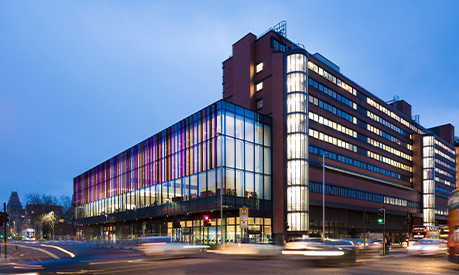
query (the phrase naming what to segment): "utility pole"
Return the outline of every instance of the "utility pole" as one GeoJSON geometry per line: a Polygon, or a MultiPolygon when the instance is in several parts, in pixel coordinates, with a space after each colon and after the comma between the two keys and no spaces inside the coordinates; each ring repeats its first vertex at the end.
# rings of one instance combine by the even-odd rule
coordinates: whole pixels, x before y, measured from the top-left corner
{"type": "Polygon", "coordinates": [[[4,201],[4,219],[3,223],[4,231],[4,249],[5,259],[7,259],[7,238],[6,234],[7,232],[6,228],[7,222],[7,215],[6,204],[4,201]]]}
{"type": "Polygon", "coordinates": [[[364,239],[364,256],[365,254],[366,244],[367,240],[366,235],[366,227],[367,217],[366,210],[364,207],[363,214],[363,231],[364,237],[363,235],[364,239]]]}

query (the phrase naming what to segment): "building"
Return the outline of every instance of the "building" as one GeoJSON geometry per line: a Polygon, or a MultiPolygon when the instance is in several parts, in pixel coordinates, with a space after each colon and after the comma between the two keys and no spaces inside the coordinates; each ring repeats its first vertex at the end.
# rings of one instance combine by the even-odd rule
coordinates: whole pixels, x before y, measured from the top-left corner
{"type": "Polygon", "coordinates": [[[7,204],[7,210],[9,222],[8,220],[7,225],[7,231],[9,236],[18,236],[23,228],[24,224],[24,220],[25,214],[17,192],[13,191],[7,204]]]}
{"type": "Polygon", "coordinates": [[[390,102],[385,102],[342,74],[339,67],[319,53],[311,54],[300,44],[290,41],[286,36],[286,23],[282,22],[258,37],[249,33],[234,44],[231,57],[223,62],[223,99],[75,178],[74,191],[77,219],[89,229],[87,234],[106,237],[139,234],[167,234],[195,240],[218,241],[220,232],[220,206],[223,205],[223,233],[228,241],[238,241],[244,237],[263,239],[274,238],[277,242],[308,234],[322,234],[324,227],[326,236],[337,237],[357,234],[364,231],[382,233],[383,227],[376,219],[378,210],[384,207],[386,214],[385,230],[393,235],[393,240],[397,241],[406,235],[411,225],[431,225],[446,224],[446,209],[447,195],[456,187],[456,150],[454,146],[454,127],[449,124],[427,129],[420,125],[416,117],[412,117],[410,104],[397,98],[390,102]],[[248,230],[241,230],[238,209],[244,206],[249,208],[248,230]],[[212,227],[203,227],[202,217],[205,213],[211,216],[212,227]],[[323,188],[325,182],[325,224],[323,224],[323,188]],[[220,193],[220,181],[225,192],[220,193]]]}
{"type": "Polygon", "coordinates": [[[411,115],[411,106],[405,101],[396,99],[390,102],[385,102],[342,74],[339,67],[319,53],[309,54],[302,45],[286,39],[286,23],[282,22],[259,37],[250,33],[234,44],[232,56],[223,62],[223,99],[272,117],[273,182],[273,234],[290,237],[322,232],[322,187],[325,176],[326,209],[325,213],[325,235],[330,236],[344,236],[353,228],[361,232],[365,228],[373,232],[382,232],[383,226],[377,223],[376,214],[380,208],[384,208],[387,216],[385,227],[397,241],[412,224],[427,225],[446,224],[446,197],[456,187],[456,156],[454,144],[454,127],[449,124],[425,130],[411,115]]]}
{"type": "Polygon", "coordinates": [[[76,218],[86,227],[85,235],[96,236],[107,239],[130,237],[140,235],[172,235],[187,241],[215,242],[220,239],[222,210],[227,241],[236,242],[249,235],[261,239],[271,238],[272,209],[271,194],[271,118],[221,100],[183,120],[78,176],[74,180],[74,202],[76,206],[76,218]],[[250,212],[247,229],[241,231],[239,213],[241,207],[248,207],[250,212]],[[210,218],[211,227],[204,227],[203,220],[204,214],[210,218]],[[221,181],[225,182],[222,193],[221,181]]]}

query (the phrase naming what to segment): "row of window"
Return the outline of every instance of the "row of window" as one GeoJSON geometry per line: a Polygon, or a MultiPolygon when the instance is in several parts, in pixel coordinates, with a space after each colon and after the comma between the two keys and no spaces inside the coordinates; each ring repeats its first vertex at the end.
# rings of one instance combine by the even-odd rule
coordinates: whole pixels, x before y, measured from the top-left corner
{"type": "Polygon", "coordinates": [[[382,149],[395,155],[401,157],[410,161],[412,161],[412,156],[409,155],[394,148],[387,145],[383,143],[367,137],[367,143],[373,145],[374,147],[382,149]]]}
{"type": "Polygon", "coordinates": [[[349,85],[338,78],[337,78],[322,68],[310,61],[308,63],[308,68],[313,71],[324,77],[326,79],[332,82],[347,91],[355,96],[357,94],[356,90],[349,85]]]}
{"type": "Polygon", "coordinates": [[[412,172],[412,167],[410,166],[399,162],[384,156],[370,151],[368,149],[367,154],[367,156],[390,165],[401,169],[407,171],[412,172]]]}
{"type": "Polygon", "coordinates": [[[412,145],[405,142],[381,130],[380,129],[369,124],[367,124],[367,130],[368,130],[386,139],[406,148],[412,151],[412,145]]]}
{"type": "Polygon", "coordinates": [[[355,124],[357,123],[357,118],[327,103],[311,95],[309,95],[309,102],[317,106],[334,114],[355,124]]]}
{"type": "Polygon", "coordinates": [[[452,162],[453,163],[455,163],[455,159],[452,157],[437,149],[435,149],[435,153],[452,162]]]}
{"type": "Polygon", "coordinates": [[[441,187],[435,186],[435,190],[443,193],[447,194],[451,193],[452,190],[449,190],[441,187]]]}
{"type": "Polygon", "coordinates": [[[442,161],[437,158],[436,157],[435,162],[451,170],[455,171],[455,167],[448,164],[442,161]]]}
{"type": "Polygon", "coordinates": [[[318,123],[329,127],[339,132],[341,132],[352,137],[357,138],[357,132],[340,124],[333,121],[329,120],[326,118],[312,112],[309,112],[309,119],[318,123]]]}
{"type": "MultiPolygon", "coordinates": [[[[96,216],[125,211],[152,206],[163,205],[184,201],[220,196],[221,189],[222,169],[209,170],[209,171],[155,185],[130,192],[89,203],[83,206],[86,217],[96,216]]],[[[228,196],[243,197],[249,199],[260,199],[271,200],[271,176],[234,169],[228,168],[224,170],[224,191],[223,195],[228,196]]]]}
{"type": "Polygon", "coordinates": [[[317,139],[334,145],[351,151],[353,152],[357,152],[357,146],[342,140],[335,137],[330,136],[321,132],[317,131],[313,129],[309,129],[309,136],[310,136],[317,139]]]}
{"type": "Polygon", "coordinates": [[[412,178],[374,165],[343,155],[331,152],[325,151],[321,149],[314,146],[309,146],[309,153],[315,155],[322,156],[324,152],[328,152],[327,158],[333,159],[342,163],[354,166],[363,169],[383,175],[408,182],[411,182],[412,178]]]}
{"type": "Polygon", "coordinates": [[[456,151],[446,146],[442,143],[435,139],[435,144],[439,146],[450,153],[454,155],[457,154],[454,152],[456,151]]]}
{"type": "Polygon", "coordinates": [[[448,209],[446,207],[436,206],[435,209],[435,214],[444,216],[448,216],[448,209]]]}
{"type": "Polygon", "coordinates": [[[415,132],[420,134],[424,134],[425,132],[419,129],[410,123],[406,120],[402,118],[398,115],[380,104],[371,99],[372,98],[367,97],[367,102],[369,105],[374,107],[387,115],[392,118],[396,120],[402,124],[409,128],[415,132]]]}
{"type": "Polygon", "coordinates": [[[443,170],[436,167],[435,168],[435,172],[441,174],[454,180],[455,178],[455,176],[450,173],[447,172],[443,170]]]}
{"type": "Polygon", "coordinates": [[[400,128],[391,123],[377,115],[369,111],[367,111],[367,116],[371,119],[377,122],[394,131],[404,136],[409,136],[409,134],[400,128]]]}
{"type": "MultiPolygon", "coordinates": [[[[367,201],[387,204],[406,207],[419,209],[421,205],[417,202],[395,197],[388,196],[384,195],[352,188],[345,187],[331,184],[326,184],[325,193],[327,195],[329,195],[341,197],[367,201]]],[[[315,193],[322,193],[322,183],[310,182],[310,186],[309,191],[315,193]]]]}
{"type": "Polygon", "coordinates": [[[451,182],[441,178],[437,177],[435,177],[435,181],[439,182],[446,185],[451,186],[456,186],[451,184],[453,183],[451,183],[451,182]]]}
{"type": "Polygon", "coordinates": [[[357,104],[354,102],[342,96],[334,91],[319,83],[311,78],[309,78],[309,85],[326,94],[334,98],[340,102],[341,102],[351,108],[356,109],[357,109],[357,104]]]}

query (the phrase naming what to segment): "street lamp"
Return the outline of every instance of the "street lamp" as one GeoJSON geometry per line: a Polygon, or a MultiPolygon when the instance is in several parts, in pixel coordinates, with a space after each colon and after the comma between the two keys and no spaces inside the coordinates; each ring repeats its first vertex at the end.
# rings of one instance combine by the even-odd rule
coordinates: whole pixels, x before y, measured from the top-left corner
{"type": "MultiPolygon", "coordinates": [[[[224,246],[225,241],[223,233],[223,189],[224,191],[223,184],[223,137],[221,137],[220,148],[221,149],[220,152],[221,152],[220,156],[221,160],[220,179],[220,212],[221,216],[220,225],[220,231],[222,247],[224,246]]],[[[221,133],[217,132],[217,136],[223,136],[221,133]]]]}
{"type": "Polygon", "coordinates": [[[54,235],[54,231],[55,221],[54,211],[52,211],[50,212],[51,218],[50,216],[52,223],[52,231],[53,229],[52,233],[53,235],[53,241],[55,237],[54,235]]]}
{"type": "Polygon", "coordinates": [[[323,155],[323,244],[325,244],[325,155],[326,155],[330,154],[328,152],[324,152],[323,155]]]}

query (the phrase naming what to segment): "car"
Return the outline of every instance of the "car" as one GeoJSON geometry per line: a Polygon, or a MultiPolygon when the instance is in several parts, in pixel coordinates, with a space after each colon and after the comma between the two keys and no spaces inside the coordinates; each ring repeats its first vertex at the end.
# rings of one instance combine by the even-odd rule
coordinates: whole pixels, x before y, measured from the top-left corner
{"type": "Polygon", "coordinates": [[[363,252],[367,253],[380,252],[382,251],[382,240],[372,239],[367,239],[365,242],[365,239],[361,238],[341,238],[344,240],[351,241],[356,245],[359,247],[359,253],[363,253],[363,252]]]}
{"type": "Polygon", "coordinates": [[[209,248],[209,246],[203,245],[197,245],[185,243],[176,242],[170,237],[148,237],[146,238],[142,238],[138,240],[137,248],[141,251],[147,256],[152,257],[181,257],[195,255],[205,251],[209,248]]]}
{"type": "Polygon", "coordinates": [[[420,239],[415,243],[410,243],[410,246],[407,247],[407,252],[409,255],[430,256],[446,255],[447,248],[447,244],[445,240],[437,239],[420,239]]]}
{"type": "Polygon", "coordinates": [[[359,247],[351,241],[341,239],[305,238],[298,238],[286,243],[285,248],[282,252],[283,255],[290,255],[303,256],[307,260],[321,263],[326,262],[326,263],[343,262],[355,262],[358,254],[359,254],[359,247]]]}
{"type": "Polygon", "coordinates": [[[257,244],[242,243],[238,244],[227,244],[220,246],[218,250],[215,251],[216,254],[245,257],[252,258],[275,257],[281,255],[282,247],[280,246],[268,244],[257,244]]]}

